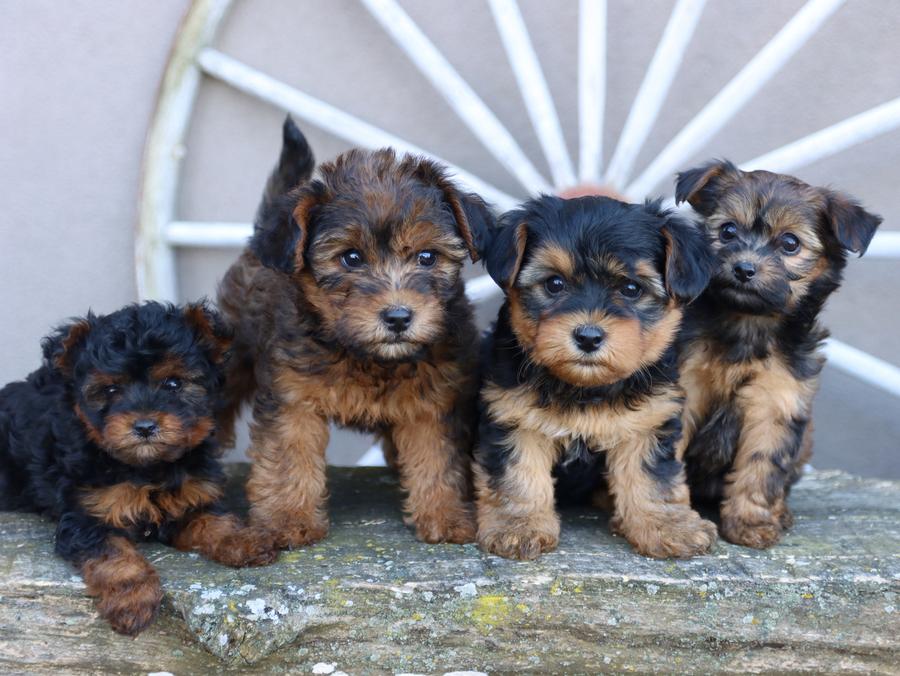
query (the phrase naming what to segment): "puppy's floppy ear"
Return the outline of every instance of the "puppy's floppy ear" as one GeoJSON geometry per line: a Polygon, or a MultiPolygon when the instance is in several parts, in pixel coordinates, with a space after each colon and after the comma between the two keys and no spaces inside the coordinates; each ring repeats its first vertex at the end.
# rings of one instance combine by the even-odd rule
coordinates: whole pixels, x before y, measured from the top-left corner
{"type": "Polygon", "coordinates": [[[193,330],[200,344],[208,351],[214,363],[220,364],[227,360],[232,342],[233,335],[231,330],[224,321],[219,313],[212,309],[204,299],[196,303],[187,304],[183,310],[185,321],[193,330]]]}
{"type": "Polygon", "coordinates": [[[844,194],[829,190],[822,190],[826,201],[825,214],[826,219],[839,242],[847,250],[863,255],[882,221],[882,217],[867,211],[854,199],[844,194]]]}
{"type": "Polygon", "coordinates": [[[91,329],[94,316],[91,312],[86,318],[74,319],[68,324],[59,327],[54,332],[43,339],[41,344],[44,359],[48,366],[62,372],[67,375],[71,375],[74,365],[91,329]]]}
{"type": "Polygon", "coordinates": [[[255,228],[249,244],[250,249],[265,266],[290,274],[303,268],[305,251],[308,243],[311,220],[316,207],[324,202],[326,190],[324,185],[319,181],[314,181],[288,193],[259,214],[255,228]]]}
{"type": "Polygon", "coordinates": [[[520,269],[524,258],[528,234],[526,223],[518,219],[502,221],[498,227],[494,229],[491,240],[486,249],[484,257],[484,264],[491,278],[504,290],[510,289],[513,285],[520,269]]]}
{"type": "Polygon", "coordinates": [[[446,199],[452,210],[459,226],[460,233],[466,243],[472,261],[476,262],[483,256],[490,231],[495,226],[495,219],[486,203],[476,193],[462,193],[453,189],[452,192],[446,199]]]}
{"type": "Polygon", "coordinates": [[[701,294],[708,284],[714,271],[715,258],[706,235],[693,223],[667,210],[662,210],[659,201],[645,204],[644,209],[664,219],[660,231],[665,243],[663,273],[666,290],[669,296],[683,303],[689,303],[701,294]]]}
{"type": "Polygon", "coordinates": [[[458,189],[448,177],[446,169],[435,162],[426,158],[415,157],[404,160],[403,165],[410,167],[413,175],[424,183],[435,187],[443,193],[443,199],[450,209],[457,224],[458,231],[465,243],[473,262],[477,261],[483,256],[489,234],[495,223],[494,217],[484,200],[475,193],[466,193],[458,189]]]}
{"type": "Polygon", "coordinates": [[[735,165],[726,160],[718,160],[696,168],[677,174],[675,197],[677,205],[686,201],[699,213],[708,217],[715,209],[715,202],[720,195],[723,187],[733,180],[739,177],[741,172],[735,165]]]}

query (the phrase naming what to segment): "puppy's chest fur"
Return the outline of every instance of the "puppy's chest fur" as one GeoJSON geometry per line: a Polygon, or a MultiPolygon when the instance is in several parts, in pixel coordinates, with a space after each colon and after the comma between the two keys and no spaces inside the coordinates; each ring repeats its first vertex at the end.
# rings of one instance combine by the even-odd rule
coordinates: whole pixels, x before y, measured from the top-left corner
{"type": "Polygon", "coordinates": [[[732,405],[741,408],[748,406],[769,410],[780,417],[795,415],[808,406],[815,391],[823,361],[816,348],[820,336],[825,337],[819,329],[801,344],[785,345],[777,339],[775,333],[748,322],[747,327],[731,327],[727,334],[708,330],[695,332],[682,349],[681,383],[687,395],[687,414],[698,418],[710,415],[719,407],[732,405]]]}
{"type": "Polygon", "coordinates": [[[792,344],[777,340],[776,332],[762,330],[757,323],[753,330],[735,326],[693,332],[682,350],[681,383],[686,395],[684,420],[685,442],[678,454],[687,459],[690,477],[718,476],[729,469],[741,442],[762,449],[777,444],[776,437],[784,429],[806,424],[811,416],[812,401],[818,386],[818,375],[824,361],[815,348],[824,332],[815,326],[792,344]],[[742,335],[747,339],[742,343],[736,338],[742,335]]]}
{"type": "Polygon", "coordinates": [[[474,388],[474,363],[469,373],[464,372],[464,365],[452,360],[430,360],[381,366],[361,362],[353,358],[344,358],[313,375],[290,369],[282,369],[276,378],[280,395],[288,403],[311,406],[321,414],[341,424],[372,431],[384,425],[417,418],[434,416],[434,411],[450,411],[466,387],[474,388]]]}
{"type": "Polygon", "coordinates": [[[600,452],[652,437],[674,417],[680,413],[682,403],[680,390],[673,384],[664,384],[647,394],[640,402],[626,405],[620,400],[589,402],[579,405],[560,405],[542,402],[538,393],[526,385],[507,389],[489,383],[481,393],[492,420],[507,428],[533,431],[555,440],[565,452],[581,453],[585,444],[591,452],[600,452]]]}
{"type": "Polygon", "coordinates": [[[181,519],[193,511],[210,505],[218,500],[223,493],[221,485],[208,479],[187,477],[174,487],[159,483],[146,483],[134,481],[123,481],[109,485],[82,489],[79,494],[79,502],[86,512],[112,527],[131,530],[161,527],[164,523],[181,519]]]}

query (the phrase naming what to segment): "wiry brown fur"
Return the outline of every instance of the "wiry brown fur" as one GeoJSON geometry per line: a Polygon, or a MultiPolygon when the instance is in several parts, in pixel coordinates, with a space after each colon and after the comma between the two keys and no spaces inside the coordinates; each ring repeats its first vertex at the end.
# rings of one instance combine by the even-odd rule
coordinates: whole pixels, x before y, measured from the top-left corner
{"type": "Polygon", "coordinates": [[[161,485],[125,482],[83,490],[79,501],[86,512],[114,528],[125,529],[144,524],[159,526],[169,520],[180,520],[190,512],[214,504],[222,495],[222,486],[213,482],[189,477],[173,490],[161,485]]]}
{"type": "Polygon", "coordinates": [[[187,521],[173,540],[173,546],[180,550],[189,551],[194,550],[209,559],[228,566],[238,567],[266,565],[274,561],[278,555],[277,550],[273,549],[271,534],[268,530],[245,526],[239,518],[230,514],[201,513],[187,521]]]}
{"type": "Polygon", "coordinates": [[[793,521],[785,499],[810,455],[812,404],[824,358],[817,347],[828,334],[816,321],[825,299],[838,287],[848,250],[863,252],[881,219],[863,210],[852,199],[831,190],[810,186],[795,178],[763,171],[743,172],[727,162],[717,162],[679,175],[677,198],[689,202],[703,218],[719,262],[708,291],[687,311],[680,380],[687,394],[683,438],[677,456],[685,459],[694,499],[720,501],[721,531],[728,541],[763,549],[776,543],[793,521]],[[741,265],[749,265],[753,274],[744,280],[739,274],[741,265]],[[799,248],[785,247],[785,237],[799,240],[799,248]]]}
{"type": "Polygon", "coordinates": [[[157,612],[163,595],[158,575],[149,562],[140,554],[129,540],[123,537],[110,537],[102,555],[86,560],[82,566],[82,574],[89,595],[98,597],[97,606],[101,616],[108,621],[116,631],[128,635],[137,635],[152,622],[157,612]]]}
{"type": "Polygon", "coordinates": [[[327,534],[325,459],[329,422],[378,433],[408,495],[404,506],[418,537],[428,542],[467,542],[474,538],[473,517],[469,508],[471,420],[477,384],[477,335],[460,275],[465,256],[477,257],[476,241],[488,213],[478,198],[460,194],[433,163],[384,151],[351,151],[320,168],[320,181],[302,177],[301,185],[280,201],[265,195],[251,249],[243,253],[224,278],[218,294],[223,312],[235,328],[231,411],[220,424],[228,425],[241,401],[254,396],[250,454],[254,462],[247,487],[253,523],[273,530],[281,547],[305,546],[327,534]],[[380,315],[385,308],[410,308],[413,319],[408,329],[396,340],[380,315]],[[419,251],[435,251],[437,260],[425,270],[417,261],[419,251]],[[351,270],[343,258],[347,250],[356,252],[365,264],[351,270]]]}
{"type": "MultiPolygon", "coordinates": [[[[465,345],[434,346],[429,359],[410,363],[380,364],[346,352],[337,345],[309,341],[303,347],[274,340],[267,346],[269,353],[257,355],[253,382],[259,384],[251,428],[253,468],[247,488],[253,522],[273,528],[281,546],[298,546],[320,540],[327,532],[325,469],[324,453],[329,439],[328,420],[389,436],[398,453],[398,467],[409,494],[406,507],[416,523],[417,533],[424,541],[466,541],[472,538],[471,518],[464,504],[469,491],[466,454],[457,447],[467,445],[467,435],[456,410],[474,396],[476,365],[474,350],[476,335],[470,320],[455,327],[459,341],[470,340],[467,357],[460,359],[465,345]]],[[[300,296],[293,281],[262,266],[247,252],[236,266],[256,266],[255,284],[263,286],[267,293],[245,298],[244,315],[247,327],[263,331],[285,331],[288,340],[310,320],[295,309],[300,296]],[[295,299],[280,306],[276,324],[257,324],[246,312],[255,304],[281,303],[286,297],[295,299]]],[[[233,300],[239,291],[227,287],[231,274],[223,282],[220,294],[233,300]]]]}

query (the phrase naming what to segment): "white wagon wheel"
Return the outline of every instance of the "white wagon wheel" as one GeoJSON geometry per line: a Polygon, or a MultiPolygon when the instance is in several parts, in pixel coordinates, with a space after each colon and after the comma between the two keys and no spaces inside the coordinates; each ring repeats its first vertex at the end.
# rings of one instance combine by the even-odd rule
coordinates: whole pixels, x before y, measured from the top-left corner
{"type": "MultiPolygon", "coordinates": [[[[616,145],[605,168],[601,165],[606,83],[606,0],[579,0],[578,71],[579,154],[576,167],[566,148],[558,115],[516,0],[487,0],[525,105],[552,177],[543,177],[500,121],[395,0],[359,0],[479,140],[522,186],[521,194],[513,197],[460,167],[449,164],[459,180],[501,208],[507,208],[527,194],[564,189],[576,183],[606,183],[636,200],[679,169],[761,89],[832,15],[845,0],[809,0],[683,128],[641,172],[634,171],[638,155],[653,128],[707,0],[677,0],[642,81],[616,145]]],[[[195,0],[181,27],[164,76],[145,151],[136,248],[139,297],[175,300],[177,288],[174,260],[175,247],[243,246],[252,229],[245,223],[186,222],[178,219],[175,207],[186,133],[203,76],[214,78],[357,146],[375,148],[389,145],[404,151],[434,156],[426,150],[271,77],[217,50],[212,43],[230,5],[230,0],[195,0]]],[[[743,168],[790,172],[900,127],[900,96],[739,165],[743,168]]],[[[869,383],[900,397],[900,368],[832,338],[825,347],[831,364],[869,383]]],[[[900,258],[900,232],[877,233],[866,258],[900,258]]],[[[466,289],[475,302],[488,298],[498,291],[490,279],[486,275],[469,281],[466,289]]]]}

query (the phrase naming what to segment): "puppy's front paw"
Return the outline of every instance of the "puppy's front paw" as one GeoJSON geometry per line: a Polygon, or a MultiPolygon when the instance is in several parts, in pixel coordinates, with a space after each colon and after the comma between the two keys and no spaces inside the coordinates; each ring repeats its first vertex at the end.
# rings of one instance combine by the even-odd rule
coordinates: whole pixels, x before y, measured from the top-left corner
{"type": "Polygon", "coordinates": [[[687,558],[707,553],[711,549],[717,538],[715,524],[702,518],[693,510],[688,507],[682,507],[664,514],[654,513],[643,518],[639,517],[626,521],[616,516],[610,523],[614,531],[623,534],[640,554],[655,558],[687,558]]]}
{"type": "Polygon", "coordinates": [[[281,528],[274,533],[275,544],[278,549],[292,549],[311,545],[325,538],[328,532],[328,526],[327,522],[321,523],[301,524],[297,524],[281,528]]]}
{"type": "Polygon", "coordinates": [[[786,507],[788,506],[783,506],[779,515],[779,521],[783,531],[789,530],[793,526],[794,522],[794,518],[791,510],[786,507]]]}
{"type": "Polygon", "coordinates": [[[119,584],[101,591],[97,605],[100,616],[107,620],[116,632],[134,637],[152,623],[158,611],[163,595],[157,574],[153,572],[141,578],[128,583],[119,584]]]}
{"type": "Polygon", "coordinates": [[[273,516],[265,514],[255,514],[251,509],[250,528],[265,531],[272,534],[275,549],[293,549],[311,545],[325,538],[328,532],[329,525],[327,518],[300,519],[282,515],[273,516]]]}
{"type": "Polygon", "coordinates": [[[476,541],[476,525],[474,516],[469,509],[461,508],[438,514],[415,515],[411,520],[415,526],[417,538],[429,544],[442,543],[464,544],[476,541]]]}
{"type": "Polygon", "coordinates": [[[723,537],[730,542],[736,544],[757,549],[766,549],[778,543],[784,531],[782,520],[769,513],[769,518],[762,518],[758,515],[752,519],[733,516],[723,516],[721,527],[723,537]]]}
{"type": "Polygon", "coordinates": [[[522,524],[503,530],[493,530],[489,532],[479,532],[478,541],[481,548],[490,553],[506,558],[522,560],[532,560],[537,558],[542,554],[553,550],[557,547],[559,538],[559,531],[541,529],[526,524],[522,524]]]}
{"type": "Polygon", "coordinates": [[[224,537],[216,548],[215,556],[211,557],[218,563],[236,568],[267,565],[275,561],[279,555],[275,535],[268,530],[251,526],[242,528],[224,537]]]}

